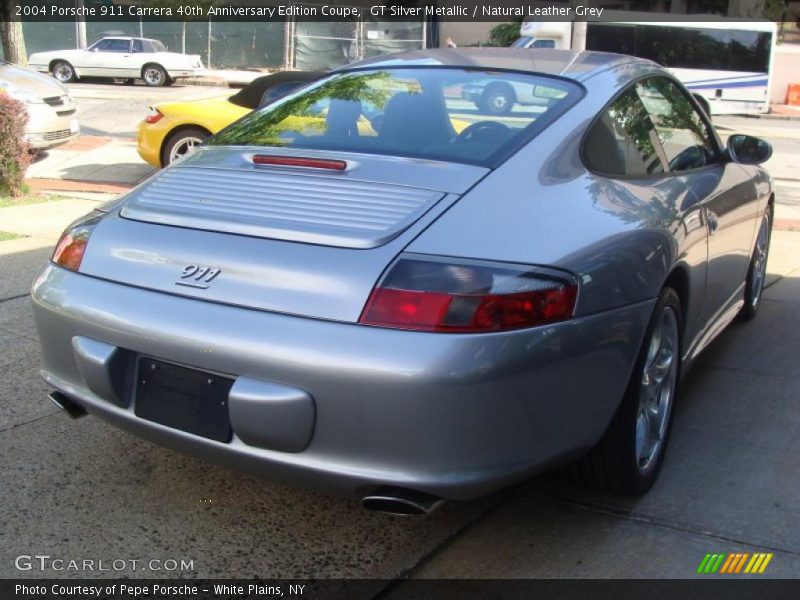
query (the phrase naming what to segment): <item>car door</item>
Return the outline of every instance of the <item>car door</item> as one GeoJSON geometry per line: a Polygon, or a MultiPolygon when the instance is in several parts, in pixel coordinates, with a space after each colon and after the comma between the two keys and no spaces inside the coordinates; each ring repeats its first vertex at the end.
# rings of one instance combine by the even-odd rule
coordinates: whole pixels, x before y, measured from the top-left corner
{"type": "Polygon", "coordinates": [[[707,120],[695,106],[681,86],[669,78],[658,76],[637,82],[637,91],[651,118],[660,141],[670,173],[683,180],[701,205],[708,233],[708,258],[706,296],[704,315],[707,324],[726,324],[735,314],[735,305],[742,293],[753,247],[757,213],[756,189],[751,177],[741,166],[723,159],[718,140],[707,120]]]}
{"type": "Polygon", "coordinates": [[[102,45],[96,53],[96,75],[107,77],[134,77],[139,75],[132,69],[131,46],[131,40],[125,39],[112,39],[102,40],[107,43],[102,45]]]}
{"type": "Polygon", "coordinates": [[[102,72],[105,53],[107,52],[111,45],[112,39],[102,39],[97,42],[82,52],[80,59],[80,64],[74,65],[81,70],[81,75],[86,76],[103,76],[102,72]]]}

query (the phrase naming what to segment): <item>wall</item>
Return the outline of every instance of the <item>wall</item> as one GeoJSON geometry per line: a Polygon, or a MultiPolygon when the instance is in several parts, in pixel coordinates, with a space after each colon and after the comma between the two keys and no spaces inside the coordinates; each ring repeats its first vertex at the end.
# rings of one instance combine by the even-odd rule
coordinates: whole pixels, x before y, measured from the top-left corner
{"type": "Polygon", "coordinates": [[[789,83],[800,83],[800,68],[797,67],[800,62],[800,45],[792,44],[781,44],[776,47],[772,70],[773,76],[771,94],[771,103],[785,104],[789,83]]]}

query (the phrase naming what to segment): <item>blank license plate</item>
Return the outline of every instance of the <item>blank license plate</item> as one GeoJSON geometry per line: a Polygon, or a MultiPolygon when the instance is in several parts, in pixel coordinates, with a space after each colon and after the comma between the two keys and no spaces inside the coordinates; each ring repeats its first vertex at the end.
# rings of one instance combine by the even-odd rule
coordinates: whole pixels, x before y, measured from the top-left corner
{"type": "Polygon", "coordinates": [[[216,441],[229,442],[232,436],[228,408],[228,396],[233,380],[201,371],[178,366],[143,357],[138,362],[135,404],[135,413],[138,417],[216,441]]]}

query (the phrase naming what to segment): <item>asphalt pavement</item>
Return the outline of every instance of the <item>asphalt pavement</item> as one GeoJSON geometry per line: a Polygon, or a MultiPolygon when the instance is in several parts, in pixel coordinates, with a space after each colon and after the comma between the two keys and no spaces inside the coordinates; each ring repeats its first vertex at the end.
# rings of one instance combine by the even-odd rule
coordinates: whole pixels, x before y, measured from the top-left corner
{"type": "MultiPolygon", "coordinates": [[[[0,479],[0,577],[300,577],[351,577],[394,581],[386,596],[401,595],[407,578],[654,577],[713,577],[695,573],[706,552],[766,552],[775,554],[762,577],[800,577],[800,415],[800,234],[780,229],[774,232],[767,288],[760,314],[751,324],[734,323],[705,353],[682,385],[668,457],[656,486],[643,498],[621,498],[585,492],[554,472],[474,503],[448,503],[429,518],[402,518],[364,512],[354,500],[330,497],[223,469],[127,435],[91,416],[73,421],[49,403],[47,386],[38,378],[39,349],[30,309],[29,286],[48,257],[60,230],[72,219],[90,210],[96,200],[74,199],[0,210],[0,229],[28,236],[0,243],[0,479]],[[58,572],[51,569],[17,570],[16,557],[35,553],[63,559],[126,560],[121,571],[58,572]],[[152,570],[151,559],[185,561],[187,568],[152,570]]],[[[103,120],[113,99],[96,98],[85,124],[117,144],[125,141],[103,120]]],[[[796,158],[792,137],[785,148],[776,145],[776,165],[785,170],[796,158]]],[[[115,86],[137,106],[152,100],[151,91],[115,86]]],[[[387,587],[387,581],[374,581],[363,596],[370,597],[387,587]]],[[[769,134],[778,139],[795,126],[784,123],[769,134]]],[[[163,95],[199,91],[170,88],[163,95]]],[[[781,184],[792,187],[794,180],[784,177],[781,184]]]]}

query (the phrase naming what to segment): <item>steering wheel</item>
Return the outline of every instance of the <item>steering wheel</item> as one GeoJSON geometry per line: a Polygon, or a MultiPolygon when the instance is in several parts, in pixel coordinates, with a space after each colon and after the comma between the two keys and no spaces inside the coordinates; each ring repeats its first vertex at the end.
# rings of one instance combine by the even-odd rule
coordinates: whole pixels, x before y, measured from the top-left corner
{"type": "Polygon", "coordinates": [[[481,137],[494,136],[502,136],[506,135],[510,132],[510,128],[503,124],[496,121],[480,121],[470,125],[463,130],[456,136],[455,141],[466,142],[479,141],[481,137]]]}

